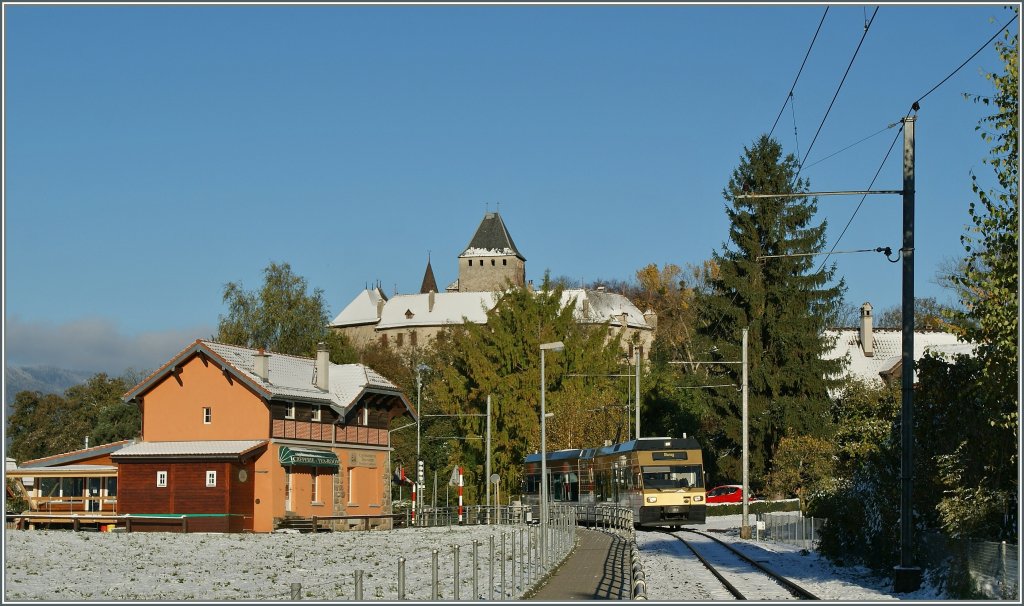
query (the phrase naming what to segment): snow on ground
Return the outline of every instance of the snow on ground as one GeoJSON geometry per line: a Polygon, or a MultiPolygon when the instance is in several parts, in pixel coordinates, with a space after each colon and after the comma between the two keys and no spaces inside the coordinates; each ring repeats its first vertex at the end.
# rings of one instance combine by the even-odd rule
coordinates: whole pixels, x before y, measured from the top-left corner
{"type": "MultiPolygon", "coordinates": [[[[740,539],[741,515],[708,517],[704,529],[715,536],[732,544],[745,554],[792,580],[823,600],[858,602],[881,600],[944,600],[943,595],[933,587],[925,585],[917,593],[893,594],[891,577],[877,577],[864,567],[835,567],[825,558],[812,551],[807,553],[800,547],[781,543],[740,539]]],[[[723,598],[717,581],[698,562],[694,567],[685,563],[696,560],[683,544],[659,533],[642,531],[637,533],[637,541],[647,580],[648,596],[651,601],[705,600],[732,599],[727,595],[723,598]]]]}
{"type": "MultiPolygon", "coordinates": [[[[517,555],[526,529],[507,526],[459,526],[370,532],[358,531],[314,534],[116,533],[6,530],[5,537],[4,601],[101,601],[124,600],[155,601],[245,601],[290,600],[291,583],[301,583],[303,601],[354,600],[354,571],[363,570],[363,600],[397,600],[399,557],[404,557],[406,599],[430,600],[432,550],[437,549],[441,600],[454,598],[454,545],[459,545],[460,600],[487,598],[490,538],[494,536],[495,552],[500,555],[502,535],[506,543],[506,600],[518,599],[532,583],[511,573],[512,536],[515,532],[517,555]],[[472,596],[473,541],[478,540],[479,596],[472,596]]],[[[893,594],[890,578],[872,576],[865,568],[837,568],[813,552],[804,554],[799,546],[739,539],[740,515],[709,518],[705,527],[771,567],[825,600],[855,602],[905,599],[931,601],[944,599],[932,586],[910,594],[893,594]]],[[[665,536],[652,532],[637,532],[637,540],[648,583],[648,598],[653,601],[697,601],[730,599],[703,568],[691,568],[683,544],[672,545],[665,536]]],[[[501,561],[495,556],[493,597],[500,599],[501,561]]]]}

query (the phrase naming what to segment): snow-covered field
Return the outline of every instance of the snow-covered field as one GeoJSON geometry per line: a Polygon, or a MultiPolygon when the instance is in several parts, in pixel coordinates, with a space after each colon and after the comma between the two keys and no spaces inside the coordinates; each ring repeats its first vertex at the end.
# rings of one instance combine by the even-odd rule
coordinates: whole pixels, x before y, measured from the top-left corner
{"type": "MultiPolygon", "coordinates": [[[[354,571],[363,570],[363,600],[393,600],[397,599],[399,558],[404,556],[406,599],[430,600],[432,550],[437,549],[441,600],[452,600],[454,570],[453,545],[459,545],[460,600],[484,599],[488,592],[490,538],[494,536],[495,550],[500,555],[502,535],[509,555],[514,531],[518,554],[521,533],[519,527],[473,526],[311,534],[104,533],[60,531],[5,531],[4,601],[83,601],[139,600],[150,601],[209,600],[257,601],[290,599],[291,583],[301,583],[303,600],[354,600],[354,571]],[[472,596],[473,541],[478,540],[478,596],[472,596]]],[[[859,568],[834,568],[813,552],[805,556],[797,546],[739,540],[739,515],[708,519],[707,528],[725,530],[718,536],[737,543],[825,600],[856,601],[906,599],[935,601],[942,597],[929,586],[914,594],[892,594],[889,578],[876,578],[859,568]]],[[[661,534],[640,531],[637,538],[648,581],[648,597],[654,601],[707,600],[717,598],[704,574],[686,567],[687,558],[661,534]]],[[[516,600],[529,586],[530,579],[513,578],[510,559],[506,558],[506,600],[516,600]]],[[[493,598],[500,599],[501,559],[495,556],[493,598]]]]}

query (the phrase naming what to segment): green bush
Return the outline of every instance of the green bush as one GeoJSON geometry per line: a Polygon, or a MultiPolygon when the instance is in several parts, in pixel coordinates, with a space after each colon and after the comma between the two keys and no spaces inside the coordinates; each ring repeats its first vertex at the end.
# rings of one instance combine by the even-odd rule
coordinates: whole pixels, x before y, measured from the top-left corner
{"type": "MultiPolygon", "coordinates": [[[[800,507],[799,500],[793,499],[778,501],[759,501],[748,504],[748,514],[757,514],[775,512],[784,512],[799,511],[800,507]]],[[[728,504],[721,504],[709,505],[707,508],[707,517],[713,517],[737,514],[742,514],[742,503],[728,504]]]]}

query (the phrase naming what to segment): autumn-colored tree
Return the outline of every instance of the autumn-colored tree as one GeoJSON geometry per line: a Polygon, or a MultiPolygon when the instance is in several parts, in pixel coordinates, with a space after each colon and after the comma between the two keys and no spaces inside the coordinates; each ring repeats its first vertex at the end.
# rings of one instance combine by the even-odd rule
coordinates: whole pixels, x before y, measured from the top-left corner
{"type": "Polygon", "coordinates": [[[806,512],[808,499],[811,494],[828,492],[835,484],[834,446],[831,441],[807,435],[797,435],[793,437],[783,437],[775,453],[772,469],[769,475],[768,488],[771,493],[786,496],[795,494],[800,500],[801,511],[806,512]]]}

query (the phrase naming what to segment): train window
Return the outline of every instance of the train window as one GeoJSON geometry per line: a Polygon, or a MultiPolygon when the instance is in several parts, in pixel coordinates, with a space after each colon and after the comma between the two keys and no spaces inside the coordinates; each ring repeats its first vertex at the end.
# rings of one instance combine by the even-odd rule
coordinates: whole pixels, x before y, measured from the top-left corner
{"type": "Polygon", "coordinates": [[[657,466],[642,466],[642,480],[645,488],[660,489],[674,489],[703,486],[702,476],[700,466],[676,466],[661,465],[657,466]]]}

